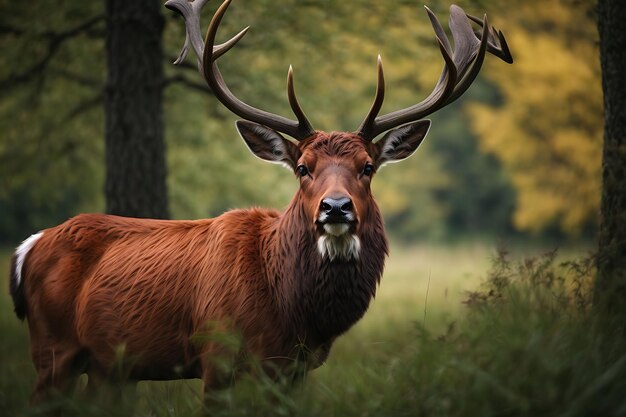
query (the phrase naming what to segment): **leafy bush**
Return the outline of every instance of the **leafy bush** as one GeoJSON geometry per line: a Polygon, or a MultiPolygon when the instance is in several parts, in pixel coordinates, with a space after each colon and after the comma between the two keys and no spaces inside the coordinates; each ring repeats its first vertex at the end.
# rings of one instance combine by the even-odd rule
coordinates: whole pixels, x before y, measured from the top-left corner
{"type": "Polygon", "coordinates": [[[515,263],[510,261],[505,251],[499,251],[481,291],[467,293],[467,316],[457,324],[452,324],[444,335],[435,337],[419,325],[413,352],[398,368],[394,383],[396,388],[383,405],[386,415],[489,416],[563,416],[623,415],[626,411],[626,344],[622,334],[596,317],[591,302],[591,286],[594,273],[593,258],[556,264],[556,251],[515,263]]]}

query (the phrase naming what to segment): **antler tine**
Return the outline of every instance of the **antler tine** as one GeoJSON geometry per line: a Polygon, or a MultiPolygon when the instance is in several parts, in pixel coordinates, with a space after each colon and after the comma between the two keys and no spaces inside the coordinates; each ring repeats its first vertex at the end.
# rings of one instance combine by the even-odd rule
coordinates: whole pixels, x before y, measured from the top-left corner
{"type": "MultiPolygon", "coordinates": [[[[373,140],[377,135],[394,127],[416,120],[428,114],[432,113],[431,109],[442,107],[442,103],[453,93],[456,81],[459,75],[453,58],[451,46],[439,21],[429,8],[425,6],[426,11],[431,21],[443,59],[444,57],[445,64],[439,79],[430,95],[425,99],[419,103],[408,108],[393,112],[383,116],[375,117],[378,111],[374,115],[372,112],[374,105],[366,118],[357,131],[358,135],[367,140],[373,140]]],[[[378,108],[382,107],[382,101],[378,108]]]]}
{"type": "Polygon", "coordinates": [[[459,79],[462,79],[470,64],[476,56],[480,41],[475,35],[469,21],[466,16],[465,12],[458,6],[452,5],[450,9],[449,25],[455,45],[454,54],[454,61],[459,75],[459,79]]]}
{"type": "Polygon", "coordinates": [[[251,106],[237,98],[230,90],[226,84],[217,65],[218,54],[213,52],[217,30],[226,11],[232,0],[226,0],[218,9],[213,17],[209,26],[205,40],[205,45],[202,68],[206,80],[216,97],[232,112],[247,120],[259,123],[278,131],[289,135],[298,140],[304,139],[312,135],[314,131],[301,109],[296,100],[292,80],[288,91],[290,102],[299,122],[261,110],[251,106]]]}
{"type": "Polygon", "coordinates": [[[437,38],[445,48],[445,49],[449,55],[453,55],[453,51],[448,38],[441,24],[434,13],[433,13],[431,9],[426,6],[424,6],[425,9],[435,33],[437,38]]]}
{"type": "MultiPolygon", "coordinates": [[[[479,48],[471,65],[467,68],[465,73],[461,78],[461,79],[455,87],[453,92],[449,98],[448,103],[450,103],[454,101],[464,93],[474,81],[481,69],[486,54],[488,42],[487,43],[488,35],[488,25],[484,25],[483,29],[481,41],[479,44],[479,48]]],[[[487,15],[484,16],[484,21],[487,22],[487,15]]]]}
{"type": "MultiPolygon", "coordinates": [[[[498,57],[509,64],[513,63],[513,58],[509,49],[505,38],[502,32],[493,26],[489,26],[489,33],[487,49],[490,53],[498,57]]],[[[467,14],[468,18],[482,27],[485,26],[484,21],[477,17],[467,14]]],[[[475,31],[476,36],[482,36],[481,31],[475,31]]]]}
{"type": "Polygon", "coordinates": [[[372,105],[368,114],[356,132],[363,137],[369,135],[374,127],[375,120],[384,102],[385,88],[385,82],[381,55],[379,53],[377,63],[378,76],[376,93],[374,102],[372,105]]]}
{"type": "Polygon", "coordinates": [[[486,15],[482,20],[468,15],[458,6],[452,5],[450,9],[450,17],[449,24],[454,42],[454,52],[440,23],[431,10],[425,7],[434,30],[445,64],[442,74],[430,95],[424,100],[416,105],[381,116],[376,117],[373,121],[371,111],[357,132],[363,138],[371,141],[379,134],[392,128],[424,117],[453,102],[466,91],[479,73],[487,50],[510,64],[512,59],[502,32],[498,31],[494,28],[489,26],[486,15]],[[483,31],[479,34],[475,34],[470,24],[470,20],[480,24],[483,31]]]}
{"type": "MultiPolygon", "coordinates": [[[[188,0],[169,0],[165,3],[165,7],[182,15],[185,21],[186,31],[186,36],[184,44],[178,57],[174,62],[175,66],[181,64],[187,56],[190,45],[196,56],[196,62],[201,73],[202,71],[202,60],[204,49],[204,41],[201,33],[200,22],[200,16],[202,9],[209,0],[195,0],[191,2],[188,0]]],[[[228,41],[222,44],[214,46],[213,53],[218,57],[224,54],[234,46],[246,33],[249,28],[245,28],[240,32],[228,41]]]]}
{"type": "Polygon", "coordinates": [[[298,102],[294,87],[293,74],[293,69],[291,64],[288,71],[288,98],[291,108],[299,123],[302,127],[304,131],[314,131],[314,130],[307,118],[298,102]]]}

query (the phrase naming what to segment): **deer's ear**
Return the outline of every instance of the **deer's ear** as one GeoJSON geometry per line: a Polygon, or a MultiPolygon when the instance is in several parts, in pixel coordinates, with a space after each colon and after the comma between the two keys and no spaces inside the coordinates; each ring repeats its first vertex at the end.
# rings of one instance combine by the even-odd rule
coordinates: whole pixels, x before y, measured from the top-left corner
{"type": "Polygon", "coordinates": [[[240,120],[236,122],[237,129],[250,151],[256,156],[266,161],[283,165],[293,171],[295,168],[300,153],[296,145],[295,145],[277,132],[265,126],[252,122],[240,120]]]}
{"type": "Polygon", "coordinates": [[[398,162],[407,158],[415,152],[429,131],[431,124],[431,120],[423,120],[405,125],[390,131],[379,141],[376,144],[379,150],[379,155],[376,163],[378,168],[388,163],[398,162]]]}

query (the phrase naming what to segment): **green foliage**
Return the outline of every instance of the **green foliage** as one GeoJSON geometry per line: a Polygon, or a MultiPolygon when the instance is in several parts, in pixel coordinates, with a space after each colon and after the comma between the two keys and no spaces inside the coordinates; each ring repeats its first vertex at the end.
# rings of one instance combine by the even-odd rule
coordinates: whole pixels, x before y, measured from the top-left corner
{"type": "Polygon", "coordinates": [[[433,118],[433,122],[440,127],[432,141],[434,153],[441,156],[443,166],[450,178],[450,184],[436,191],[435,195],[442,205],[447,206],[449,211],[445,223],[448,229],[448,236],[459,232],[475,235],[506,235],[515,233],[512,222],[516,193],[509,178],[503,170],[499,161],[491,155],[483,153],[479,150],[478,139],[468,134],[467,127],[469,121],[467,116],[458,117],[467,102],[471,103],[475,98],[489,93],[489,87],[482,83],[477,83],[466,99],[443,110],[433,118]]]}
{"type": "MultiPolygon", "coordinates": [[[[584,234],[595,229],[600,184],[601,108],[594,25],[587,1],[553,1],[539,6],[535,3],[467,0],[459,3],[474,15],[487,9],[492,22],[507,35],[517,62],[509,67],[489,55],[483,73],[464,99],[435,115],[432,130],[417,154],[400,165],[383,169],[372,185],[390,233],[405,240],[444,238],[460,234],[507,235],[521,232],[584,234]]],[[[46,59],[52,39],[102,15],[102,3],[71,2],[62,5],[49,1],[0,4],[0,48],[0,83],[5,82],[0,107],[0,241],[14,243],[40,228],[54,225],[79,212],[103,210],[104,154],[102,96],[105,85],[103,24],[102,20],[59,43],[50,59],[46,59]]],[[[305,2],[286,0],[277,9],[274,2],[233,2],[217,37],[221,42],[248,24],[253,27],[244,40],[219,61],[225,78],[235,93],[251,105],[291,117],[286,95],[286,69],[293,64],[299,100],[317,129],[354,131],[374,99],[376,54],[381,53],[386,66],[387,92],[383,113],[412,105],[429,94],[441,70],[442,62],[427,17],[414,1],[391,2],[370,0],[305,2]]],[[[298,185],[289,171],[257,161],[247,150],[233,128],[235,118],[205,91],[193,58],[184,69],[171,65],[185,39],[182,19],[164,8],[166,25],[163,39],[166,57],[165,120],[168,161],[170,204],[174,218],[212,217],[234,207],[265,206],[284,208],[298,185]]],[[[433,0],[428,5],[445,22],[449,3],[433,0]]],[[[208,2],[203,26],[220,2],[208,2]]]]}
{"type": "Polygon", "coordinates": [[[40,228],[65,220],[69,215],[84,211],[97,210],[101,205],[102,164],[103,160],[102,113],[99,104],[103,75],[103,39],[96,34],[103,24],[96,17],[102,13],[100,2],[74,2],[61,7],[55,2],[28,3],[2,2],[0,6],[0,25],[5,31],[0,34],[0,82],[3,93],[0,102],[0,235],[0,241],[15,241],[40,228]],[[92,22],[83,29],[78,29],[86,22],[92,22]]]}
{"type": "MultiPolygon", "coordinates": [[[[103,21],[64,39],[40,71],[28,71],[48,55],[51,36],[70,31],[104,13],[101,3],[70,2],[61,6],[50,0],[33,3],[0,3],[0,26],[16,29],[0,33],[0,80],[13,80],[0,101],[0,240],[14,243],[40,228],[52,226],[79,212],[103,210],[104,154],[102,96],[105,87],[103,21]],[[25,72],[31,76],[17,80],[25,72]]],[[[385,63],[388,92],[383,113],[411,105],[425,97],[436,82],[442,63],[428,19],[420,6],[413,1],[385,2],[368,0],[307,2],[286,0],[277,8],[274,2],[233,2],[218,35],[220,42],[247,25],[252,25],[251,31],[239,45],[220,60],[221,71],[234,92],[252,105],[291,117],[286,95],[286,74],[289,64],[294,66],[298,96],[316,128],[328,130],[353,130],[360,124],[373,100],[376,78],[375,65],[377,53],[382,53],[385,63]]],[[[166,25],[163,40],[167,62],[163,63],[168,78],[164,101],[171,212],[176,219],[214,216],[234,207],[263,206],[286,207],[298,186],[291,173],[281,168],[268,165],[251,156],[237,135],[233,125],[235,118],[208,94],[189,87],[189,82],[203,86],[193,58],[186,69],[171,65],[184,41],[183,21],[165,8],[166,25]],[[188,83],[177,82],[183,76],[188,83]]],[[[415,156],[400,165],[384,169],[374,182],[374,192],[392,233],[407,239],[445,237],[452,233],[507,232],[513,192],[497,163],[481,155],[458,106],[438,117],[427,141],[415,156]]],[[[448,3],[437,0],[428,4],[445,22],[448,3]]],[[[208,3],[203,26],[220,2],[208,3]]],[[[469,0],[463,4],[470,11],[480,6],[469,0]]]]}

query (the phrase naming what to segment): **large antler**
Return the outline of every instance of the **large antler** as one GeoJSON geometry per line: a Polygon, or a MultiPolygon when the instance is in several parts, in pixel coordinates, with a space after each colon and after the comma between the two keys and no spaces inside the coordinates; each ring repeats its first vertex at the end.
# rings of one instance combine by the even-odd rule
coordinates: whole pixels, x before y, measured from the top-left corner
{"type": "Polygon", "coordinates": [[[200,22],[199,18],[201,9],[209,0],[196,0],[192,2],[185,0],[167,0],[165,6],[180,13],[185,19],[187,36],[182,50],[178,58],[174,63],[178,64],[184,60],[191,43],[198,60],[198,66],[206,81],[216,97],[230,110],[244,119],[262,124],[273,129],[291,136],[297,140],[301,140],[310,136],[315,132],[301,108],[297,100],[293,83],[293,69],[289,67],[288,78],[288,97],[290,105],[298,121],[296,121],[255,108],[240,100],[233,94],[225,83],[217,65],[216,61],[242,38],[246,34],[248,27],[228,41],[220,45],[215,45],[216,34],[220,23],[232,0],[227,0],[219,7],[212,19],[204,43],[200,34],[200,22]]]}
{"type": "MultiPolygon", "coordinates": [[[[191,46],[194,51],[199,71],[202,73],[202,57],[204,52],[205,46],[201,33],[200,22],[200,14],[203,7],[210,0],[196,0],[192,2],[188,0],[169,0],[165,3],[165,7],[177,12],[184,17],[186,26],[186,38],[182,49],[178,57],[174,62],[176,66],[183,62],[187,55],[191,46]]],[[[227,42],[213,47],[213,53],[219,57],[225,53],[233,46],[244,36],[248,29],[247,27],[227,42]]]]}
{"type": "Polygon", "coordinates": [[[466,91],[479,73],[487,51],[509,63],[513,62],[511,55],[502,32],[488,25],[486,14],[482,19],[467,15],[459,6],[451,5],[449,24],[452,34],[455,48],[453,52],[449,41],[440,23],[431,10],[425,7],[436,35],[439,47],[445,62],[442,73],[435,87],[429,96],[421,102],[410,107],[381,116],[376,117],[382,106],[385,92],[382,59],[378,56],[378,84],[374,103],[364,121],[358,129],[357,134],[367,140],[372,140],[378,135],[397,126],[420,119],[453,102],[466,91]],[[482,32],[474,33],[468,18],[482,26],[482,32]]]}

